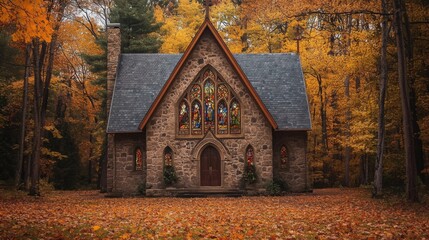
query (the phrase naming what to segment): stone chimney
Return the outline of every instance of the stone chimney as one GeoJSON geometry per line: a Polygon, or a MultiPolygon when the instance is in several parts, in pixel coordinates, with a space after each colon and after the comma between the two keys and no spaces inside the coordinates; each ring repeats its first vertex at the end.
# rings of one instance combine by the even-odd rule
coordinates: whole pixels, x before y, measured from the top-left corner
{"type": "Polygon", "coordinates": [[[116,75],[117,65],[118,67],[119,56],[121,52],[121,42],[120,23],[111,23],[107,25],[107,116],[109,115],[111,104],[116,75]]]}

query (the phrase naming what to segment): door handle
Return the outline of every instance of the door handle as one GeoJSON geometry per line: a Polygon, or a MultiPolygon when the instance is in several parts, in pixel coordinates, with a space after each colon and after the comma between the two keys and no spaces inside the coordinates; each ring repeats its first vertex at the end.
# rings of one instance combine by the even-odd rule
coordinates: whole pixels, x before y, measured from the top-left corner
{"type": "Polygon", "coordinates": [[[212,172],[212,166],[210,166],[209,169],[209,173],[211,176],[212,172]]]}

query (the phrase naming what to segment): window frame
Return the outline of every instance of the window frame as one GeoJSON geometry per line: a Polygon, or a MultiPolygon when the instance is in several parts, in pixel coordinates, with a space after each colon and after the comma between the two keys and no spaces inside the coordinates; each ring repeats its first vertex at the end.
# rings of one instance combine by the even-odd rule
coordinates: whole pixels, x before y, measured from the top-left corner
{"type": "Polygon", "coordinates": [[[214,126],[210,130],[218,138],[244,138],[243,129],[243,106],[238,96],[228,83],[224,80],[223,76],[210,65],[207,66],[203,67],[186,89],[177,101],[175,106],[176,138],[181,139],[200,139],[204,137],[209,130],[206,128],[205,119],[205,91],[204,87],[207,81],[211,80],[214,85],[214,126]],[[231,133],[231,105],[234,100],[239,104],[240,125],[239,130],[235,133],[231,133]],[[188,112],[188,124],[189,128],[187,133],[179,129],[179,117],[180,107],[183,101],[187,103],[189,111],[188,112]],[[219,119],[218,117],[219,105],[222,101],[226,104],[227,114],[227,123],[228,121],[227,129],[222,131],[219,130],[219,119]],[[199,130],[193,127],[193,107],[195,101],[198,101],[200,108],[201,125],[199,130]],[[228,91],[226,98],[219,98],[218,90],[221,85],[224,85],[228,91]],[[192,90],[196,84],[199,86],[200,90],[199,98],[193,97],[192,90]],[[210,71],[214,74],[212,76],[204,77],[204,74],[208,71],[210,71]]]}

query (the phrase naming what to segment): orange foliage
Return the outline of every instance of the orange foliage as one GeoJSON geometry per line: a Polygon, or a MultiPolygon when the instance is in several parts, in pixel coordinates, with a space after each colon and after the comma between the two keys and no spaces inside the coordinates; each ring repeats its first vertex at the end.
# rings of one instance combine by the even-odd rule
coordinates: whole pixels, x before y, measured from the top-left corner
{"type": "Polygon", "coordinates": [[[427,204],[405,205],[396,200],[385,201],[370,199],[370,193],[363,189],[348,190],[326,189],[316,191],[312,194],[294,196],[272,197],[210,198],[181,199],[177,198],[145,198],[107,199],[95,191],[55,192],[48,196],[37,199],[26,197],[5,197],[3,192],[0,192],[0,238],[7,239],[33,238],[54,239],[223,239],[424,239],[429,237],[429,209],[427,204]]]}
{"type": "Polygon", "coordinates": [[[16,27],[15,31],[12,35],[12,39],[15,41],[22,41],[28,43],[34,38],[39,38],[43,41],[50,42],[53,31],[52,26],[48,18],[48,14],[45,5],[45,1],[41,0],[16,0],[12,1],[8,0],[0,0],[0,24],[12,24],[16,27]]]}

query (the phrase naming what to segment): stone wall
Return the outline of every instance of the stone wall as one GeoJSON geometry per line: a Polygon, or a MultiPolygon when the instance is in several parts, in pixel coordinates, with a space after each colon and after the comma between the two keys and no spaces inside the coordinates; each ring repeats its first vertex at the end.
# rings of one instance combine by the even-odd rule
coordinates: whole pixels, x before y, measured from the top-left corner
{"type": "Polygon", "coordinates": [[[309,179],[308,168],[309,170],[306,153],[307,149],[307,131],[277,131],[273,133],[273,159],[274,177],[284,180],[288,185],[291,191],[296,192],[302,192],[311,190],[311,185],[309,179]],[[286,146],[287,152],[286,164],[282,164],[280,154],[282,145],[286,146]]]}
{"type": "Polygon", "coordinates": [[[122,134],[109,134],[108,159],[108,167],[107,165],[108,172],[108,192],[120,193],[126,195],[133,195],[138,194],[138,190],[140,186],[146,186],[146,175],[147,171],[146,162],[146,154],[145,133],[124,133],[122,134]],[[138,146],[141,149],[143,154],[143,170],[135,170],[134,160],[135,162],[135,151],[138,146]]]}
{"type": "Polygon", "coordinates": [[[239,189],[244,167],[246,147],[251,143],[255,152],[255,163],[259,179],[257,186],[261,187],[272,179],[272,128],[253,98],[245,87],[235,71],[231,66],[225,55],[210,32],[206,29],[172,84],[146,126],[147,136],[147,189],[154,192],[164,188],[162,172],[163,166],[163,152],[168,145],[173,151],[173,160],[179,179],[177,187],[182,188],[196,188],[200,187],[199,164],[199,155],[204,148],[208,144],[216,147],[221,154],[222,188],[227,189],[239,189]],[[228,139],[219,139],[214,136],[203,139],[176,139],[176,133],[177,119],[176,115],[179,99],[197,75],[208,63],[219,72],[237,95],[242,107],[242,128],[243,134],[240,138],[228,139]]]}
{"type": "Polygon", "coordinates": [[[108,45],[107,58],[107,117],[109,114],[110,109],[115,80],[119,57],[121,50],[121,38],[120,27],[119,23],[112,23],[107,25],[107,37],[108,37],[107,41],[108,45]]]}

